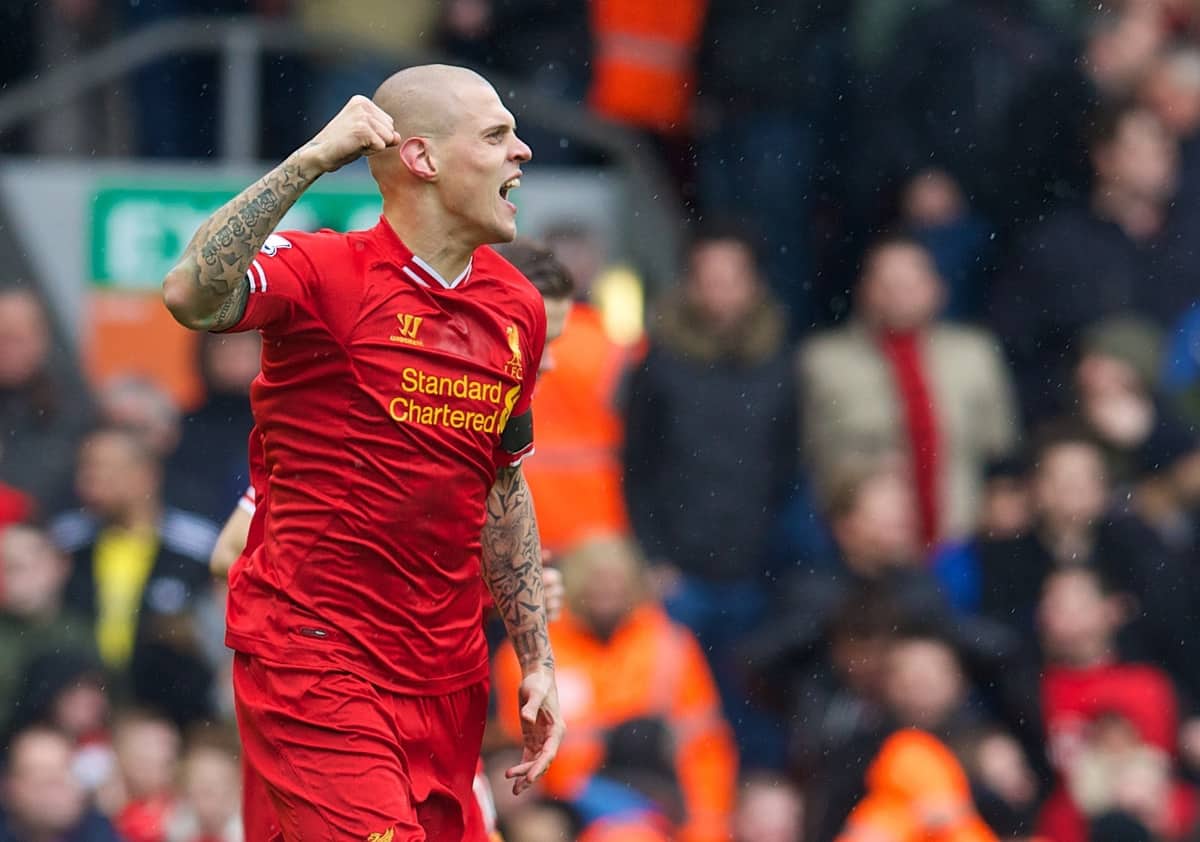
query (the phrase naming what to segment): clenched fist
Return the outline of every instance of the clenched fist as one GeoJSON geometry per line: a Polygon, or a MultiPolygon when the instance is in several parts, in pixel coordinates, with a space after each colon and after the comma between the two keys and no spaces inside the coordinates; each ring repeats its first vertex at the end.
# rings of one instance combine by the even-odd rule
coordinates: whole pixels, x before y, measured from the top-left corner
{"type": "Polygon", "coordinates": [[[309,163],[323,173],[333,172],[363,156],[368,156],[401,144],[402,138],[395,128],[393,118],[364,95],[354,95],[343,108],[300,152],[309,163]]]}

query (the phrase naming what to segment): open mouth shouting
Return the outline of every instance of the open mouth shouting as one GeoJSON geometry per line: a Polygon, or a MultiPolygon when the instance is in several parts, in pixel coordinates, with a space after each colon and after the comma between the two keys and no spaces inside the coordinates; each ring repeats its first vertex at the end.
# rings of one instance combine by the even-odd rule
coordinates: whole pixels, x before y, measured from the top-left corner
{"type": "Polygon", "coordinates": [[[521,181],[521,175],[519,173],[504,182],[499,189],[499,194],[503,202],[511,211],[515,213],[517,209],[515,204],[508,200],[508,196],[510,191],[520,187],[521,181]]]}

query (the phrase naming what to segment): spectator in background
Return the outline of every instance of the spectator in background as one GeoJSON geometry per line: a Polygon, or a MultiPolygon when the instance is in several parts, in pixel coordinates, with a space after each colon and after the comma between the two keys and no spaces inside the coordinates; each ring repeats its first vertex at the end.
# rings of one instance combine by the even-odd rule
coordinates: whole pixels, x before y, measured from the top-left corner
{"type": "Polygon", "coordinates": [[[20,691],[9,722],[11,734],[37,724],[55,729],[69,738],[76,754],[76,773],[89,791],[103,791],[112,780],[115,764],[109,738],[111,703],[107,690],[108,682],[101,664],[93,657],[73,649],[40,654],[27,666],[22,677],[20,691]]]}
{"type": "Polygon", "coordinates": [[[98,410],[103,423],[131,430],[142,437],[145,445],[164,460],[176,451],[181,435],[181,421],[179,409],[169,394],[151,380],[136,376],[121,376],[113,379],[103,386],[97,395],[98,410]]]}
{"type": "Polygon", "coordinates": [[[546,335],[557,338],[544,349],[534,403],[538,418],[538,457],[521,468],[537,504],[539,533],[543,546],[552,552],[565,552],[591,533],[620,533],[629,531],[622,494],[619,456],[622,432],[614,395],[625,355],[606,337],[596,311],[587,304],[571,302],[574,285],[568,271],[550,250],[522,239],[498,248],[502,255],[519,267],[545,298],[549,324],[546,335]]]}
{"type": "Polygon", "coordinates": [[[862,779],[868,764],[898,729],[917,728],[941,740],[949,750],[964,749],[958,760],[979,801],[989,807],[985,818],[992,827],[1015,832],[1028,821],[1036,802],[1037,782],[1017,741],[989,721],[985,712],[972,703],[973,685],[958,646],[922,618],[898,615],[893,610],[891,617],[902,625],[891,630],[881,651],[876,654],[876,698],[881,714],[876,726],[819,759],[810,784],[812,799],[821,801],[810,820],[808,839],[832,840],[864,793],[862,779]],[[984,749],[1001,758],[1000,763],[977,763],[984,751],[966,749],[976,742],[1001,743],[1006,750],[998,751],[995,745],[984,749]]]}
{"type": "Polygon", "coordinates": [[[1154,112],[1166,128],[1178,141],[1180,153],[1179,188],[1176,204],[1181,205],[1189,212],[1200,210],[1200,48],[1191,43],[1179,42],[1162,50],[1142,78],[1138,93],[1141,101],[1154,112]]]}
{"type": "Polygon", "coordinates": [[[802,836],[804,801],[802,794],[786,779],[761,773],[746,777],[739,786],[739,797],[733,824],[733,842],[801,842],[802,836]]]}
{"type": "Polygon", "coordinates": [[[64,609],[63,592],[71,570],[68,561],[43,532],[32,527],[16,525],[0,529],[0,733],[6,733],[10,717],[16,708],[23,675],[38,656],[60,652],[73,652],[95,657],[95,641],[92,626],[87,620],[64,609]]]}
{"type": "Polygon", "coordinates": [[[920,547],[912,489],[895,470],[882,465],[844,473],[825,513],[838,548],[838,559],[797,570],[783,582],[766,618],[738,652],[750,666],[756,684],[762,684],[779,707],[782,720],[793,723],[789,737],[789,765],[802,779],[814,774],[828,755],[873,733],[881,722],[882,650],[903,615],[944,616],[934,582],[919,565],[920,547]]]}
{"type": "MultiPolygon", "coordinates": [[[[114,84],[89,90],[86,96],[78,96],[40,114],[33,128],[34,149],[40,154],[50,156],[104,157],[129,153],[128,132],[128,117],[114,84]]],[[[38,48],[39,68],[52,70],[73,65],[84,56],[101,47],[111,39],[115,6],[98,0],[57,0],[57,2],[30,4],[36,9],[33,39],[38,48]]]]}
{"type": "Polygon", "coordinates": [[[1034,525],[1028,534],[1017,538],[979,541],[981,614],[1009,626],[1026,640],[1029,653],[1036,652],[1034,609],[1045,581],[1056,569],[1084,564],[1109,577],[1116,587],[1135,596],[1138,603],[1122,636],[1123,651],[1129,656],[1163,665],[1190,691],[1200,687],[1192,624],[1191,593],[1178,584],[1187,580],[1182,564],[1135,513],[1113,507],[1103,451],[1085,431],[1069,424],[1042,431],[1032,455],[1033,475],[1030,483],[1034,502],[1034,525]]]}
{"type": "Polygon", "coordinates": [[[249,386],[260,371],[261,339],[256,331],[227,334],[203,334],[199,344],[199,366],[206,393],[203,404],[183,419],[181,442],[167,468],[166,498],[174,505],[197,513],[215,522],[222,522],[249,484],[246,465],[246,442],[254,422],[250,407],[249,386]]]}
{"type": "Polygon", "coordinates": [[[914,626],[940,628],[962,652],[991,709],[1030,746],[1040,737],[1020,721],[1034,716],[1028,690],[1034,685],[1019,661],[1017,640],[996,624],[954,617],[930,570],[920,562],[921,548],[912,488],[893,467],[885,465],[845,471],[827,513],[840,554],[840,567],[825,565],[789,578],[760,628],[739,651],[780,710],[781,718],[790,724],[790,766],[813,787],[808,793],[810,827],[824,827],[824,840],[832,837],[851,805],[864,769],[851,759],[871,756],[886,730],[885,670],[887,653],[897,628],[914,626]],[[830,793],[849,792],[852,800],[842,802],[840,816],[830,804],[830,793]],[[844,766],[829,761],[834,756],[847,759],[844,766]]]}
{"type": "MultiPolygon", "coordinates": [[[[633,546],[623,538],[599,537],[584,543],[562,561],[568,602],[562,617],[549,626],[563,687],[564,717],[575,724],[542,782],[548,795],[569,800],[589,824],[599,820],[643,823],[645,814],[678,823],[680,842],[727,840],[733,805],[737,754],[722,716],[712,676],[700,646],[687,630],[673,623],[659,605],[646,597],[644,570],[633,546]]],[[[493,661],[498,694],[519,684],[519,669],[509,643],[505,643],[493,661]]],[[[500,708],[500,723],[511,740],[521,739],[516,709],[500,708]]]]}
{"type": "Polygon", "coordinates": [[[943,630],[919,621],[908,631],[901,630],[891,641],[886,661],[882,694],[892,723],[905,727],[915,727],[939,737],[955,754],[969,778],[978,808],[991,828],[1014,836],[1029,826],[1038,799],[1038,783],[1019,743],[988,716],[978,703],[963,654],[943,630]]]}
{"type": "Polygon", "coordinates": [[[179,805],[168,825],[167,842],[242,842],[240,753],[236,734],[222,729],[194,731],[190,736],[183,756],[179,805]]]}
{"type": "MultiPolygon", "coordinates": [[[[144,66],[135,73],[133,84],[135,131],[135,151],[139,156],[157,158],[198,158],[211,157],[218,152],[219,118],[217,113],[219,80],[216,56],[185,53],[169,56],[144,66]]],[[[247,0],[141,0],[135,3],[122,4],[121,25],[130,32],[181,17],[202,16],[220,17],[247,11],[247,0]]]]}
{"type": "Polygon", "coordinates": [[[37,842],[42,839],[60,842],[123,842],[108,820],[89,805],[87,795],[74,774],[72,746],[68,738],[56,730],[43,726],[33,726],[14,735],[8,743],[4,767],[2,798],[3,814],[0,818],[0,842],[37,842]]]}
{"type": "Polygon", "coordinates": [[[930,734],[914,729],[897,731],[888,739],[872,762],[866,776],[867,793],[849,816],[836,842],[920,842],[949,839],[965,842],[995,842],[997,837],[976,811],[967,778],[961,766],[947,746],[930,734]]]}
{"type": "Polygon", "coordinates": [[[1078,411],[1088,429],[1105,448],[1110,475],[1115,486],[1129,497],[1129,505],[1157,532],[1164,543],[1180,553],[1194,553],[1199,549],[1192,513],[1200,502],[1200,440],[1175,415],[1172,407],[1159,397],[1162,335],[1153,325],[1137,319],[1115,318],[1097,324],[1087,330],[1081,340],[1081,358],[1075,374],[1078,411]]]}
{"type": "Polygon", "coordinates": [[[649,351],[629,379],[625,421],[624,473],[626,500],[635,534],[651,560],[668,613],[696,634],[711,657],[729,717],[742,708],[730,646],[757,622],[766,597],[764,573],[769,531],[796,483],[796,395],[787,351],[785,317],[760,276],[753,247],[737,230],[716,228],[698,233],[688,252],[687,273],[679,289],[661,303],[653,323],[649,351]]]}
{"type": "Polygon", "coordinates": [[[168,842],[167,833],[178,805],[179,796],[176,789],[182,741],[179,732],[169,720],[148,711],[130,710],[118,716],[113,726],[113,745],[116,752],[121,796],[114,812],[114,824],[126,842],[168,842]]]}
{"type": "Polygon", "coordinates": [[[162,463],[137,434],[110,427],[91,434],[81,448],[76,486],[83,508],[58,517],[50,530],[56,543],[73,557],[74,567],[67,588],[67,604],[93,622],[101,656],[139,703],[164,709],[181,724],[211,714],[212,672],[204,660],[193,627],[197,604],[209,591],[208,558],[217,536],[217,525],[198,516],[166,505],[162,498],[162,463]]]}
{"type": "MultiPolygon", "coordinates": [[[[587,3],[547,0],[443,0],[439,42],[442,49],[456,60],[477,69],[494,71],[525,83],[538,95],[553,100],[581,104],[587,91],[591,50],[587,3]]],[[[565,136],[535,124],[522,122],[521,135],[537,153],[539,164],[574,164],[588,157],[565,136]]]]}
{"type": "Polygon", "coordinates": [[[644,336],[644,294],[642,281],[629,266],[611,263],[607,248],[600,232],[584,223],[567,220],[547,227],[543,233],[544,242],[567,269],[576,284],[576,305],[583,304],[594,309],[609,340],[624,348],[636,345],[644,336]]]}
{"type": "Polygon", "coordinates": [[[82,389],[71,392],[64,373],[53,364],[50,327],[43,304],[32,290],[22,287],[2,287],[0,291],[0,481],[33,497],[42,516],[54,513],[63,506],[69,493],[71,473],[79,441],[90,422],[90,401],[82,389]]]}
{"type": "Polygon", "coordinates": [[[350,4],[338,0],[292,0],[296,19],[306,31],[327,36],[340,36],[353,46],[334,55],[321,57],[314,61],[310,91],[309,120],[313,126],[321,126],[356,94],[371,96],[382,81],[394,72],[398,53],[408,58],[432,47],[439,11],[438,0],[407,0],[400,6],[390,0],[358,0],[350,4]]]}
{"type": "Polygon", "coordinates": [[[692,134],[693,100],[696,88],[696,59],[701,43],[708,0],[679,0],[669,3],[647,5],[639,0],[589,0],[588,5],[593,43],[590,86],[587,95],[588,106],[600,116],[642,131],[662,152],[682,186],[691,175],[687,144],[692,134]]]}
{"type": "Polygon", "coordinates": [[[790,311],[793,327],[803,331],[816,320],[815,286],[817,263],[812,236],[820,186],[816,174],[831,171],[841,145],[821,142],[839,135],[848,85],[846,18],[848,4],[817,4],[799,0],[750,5],[734,0],[710,0],[699,60],[697,164],[697,196],[700,212],[708,216],[730,213],[758,235],[767,281],[790,311]]]}
{"type": "MultiPolygon", "coordinates": [[[[880,184],[905,180],[933,161],[947,167],[963,180],[967,192],[973,196],[992,198],[1007,189],[1007,171],[991,164],[1005,148],[1004,141],[1012,104],[1025,92],[1039,65],[1047,60],[1056,44],[1047,31],[1038,25],[1030,0],[975,0],[971,2],[924,3],[897,33],[891,57],[858,93],[867,112],[861,120],[850,177],[856,180],[858,202],[870,204],[880,184]]],[[[1012,212],[1008,208],[987,209],[988,214],[1012,212]]]]}
{"type": "Polygon", "coordinates": [[[981,542],[1020,538],[1031,528],[1033,515],[1026,466],[1019,458],[1009,457],[992,462],[986,467],[979,523],[974,533],[965,540],[944,544],[933,558],[933,570],[948,600],[956,611],[970,613],[977,611],[980,599],[980,566],[979,555],[981,542]]]}
{"type": "Polygon", "coordinates": [[[958,181],[944,169],[928,168],[914,175],[903,188],[900,203],[901,221],[905,230],[926,248],[945,283],[947,297],[942,316],[955,320],[976,321],[983,313],[987,293],[984,287],[993,258],[994,228],[969,205],[958,181]]]}
{"type": "Polygon", "coordinates": [[[519,809],[502,822],[502,837],[505,842],[561,842],[561,840],[575,840],[578,835],[577,821],[569,809],[559,803],[547,800],[542,800],[527,804],[522,804],[519,809]]]}
{"type": "MultiPolygon", "coordinates": [[[[1139,91],[1141,101],[1151,108],[1179,142],[1180,156],[1179,188],[1175,202],[1182,212],[1190,215],[1200,211],[1200,48],[1188,41],[1180,41],[1161,52],[1145,77],[1139,91]]],[[[1200,318],[1197,302],[1191,302],[1186,313],[1177,324],[1173,320],[1168,363],[1164,385],[1170,393],[1180,398],[1189,418],[1194,421],[1200,419],[1200,400],[1197,396],[1196,382],[1200,379],[1198,359],[1200,318]]]]}
{"type": "Polygon", "coordinates": [[[1085,327],[1105,317],[1128,313],[1146,316],[1162,324],[1173,321],[1200,293],[1200,259],[1192,246],[1195,235],[1186,214],[1174,214],[1169,204],[1176,191],[1178,174],[1176,143],[1152,112],[1139,106],[1121,105],[1105,109],[1095,117],[1089,150],[1095,178],[1089,202],[1062,208],[1025,233],[1009,261],[1008,272],[997,284],[993,310],[993,326],[1004,342],[1019,377],[1019,388],[1026,415],[1036,422],[1064,410],[1070,351],[1085,327]]]}
{"type": "Polygon", "coordinates": [[[1197,818],[1196,792],[1175,778],[1172,768],[1179,736],[1178,704],[1170,678],[1157,667],[1123,661],[1118,653],[1117,632],[1129,616],[1130,596],[1114,589],[1109,578],[1098,569],[1077,566],[1061,569],[1046,579],[1038,611],[1038,624],[1047,665],[1042,682],[1042,697],[1050,757],[1059,776],[1057,788],[1043,807],[1037,832],[1057,842],[1085,842],[1089,837],[1086,819],[1116,808],[1134,814],[1160,839],[1188,839],[1197,818]]]}
{"type": "Polygon", "coordinates": [[[926,548],[970,533],[978,517],[984,466],[1010,451],[1018,440],[1018,422],[1008,370],[987,333],[937,320],[944,301],[944,287],[928,251],[914,238],[891,236],[877,240],[863,257],[853,323],[810,339],[801,349],[798,360],[804,407],[804,448],[820,494],[827,496],[840,465],[854,461],[870,463],[897,454],[902,455],[917,498],[922,543],[926,548]]]}
{"type": "Polygon", "coordinates": [[[1001,201],[997,202],[997,218],[1014,228],[1042,217],[1060,203],[1086,203],[1090,188],[1095,189],[1096,174],[1089,169],[1090,136],[1094,135],[1101,107],[1131,94],[1165,41],[1166,33],[1155,2],[1130,2],[1096,5],[1083,25],[1082,43],[1072,44],[1042,64],[1019,96],[1013,100],[1000,135],[1006,139],[997,171],[1008,175],[1008,185],[999,185],[1001,201]]]}

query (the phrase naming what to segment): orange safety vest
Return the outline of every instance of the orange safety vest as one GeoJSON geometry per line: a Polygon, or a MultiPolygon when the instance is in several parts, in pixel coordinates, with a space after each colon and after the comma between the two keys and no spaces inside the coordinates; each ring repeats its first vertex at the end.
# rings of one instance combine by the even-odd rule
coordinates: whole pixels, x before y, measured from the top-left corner
{"type": "Polygon", "coordinates": [[[701,38],[708,0],[592,0],[589,4],[595,51],[589,103],[600,114],[614,120],[652,130],[661,134],[682,134],[688,129],[695,90],[695,57],[701,38]]]}
{"type": "MultiPolygon", "coordinates": [[[[639,717],[660,717],[671,727],[676,747],[676,772],[685,803],[686,820],[676,839],[680,842],[727,842],[735,794],[738,756],[727,725],[721,717],[719,697],[703,652],[691,632],[671,621],[659,604],[646,603],[637,606],[608,642],[600,640],[568,612],[550,626],[561,711],[567,726],[566,738],[543,781],[547,794],[568,801],[604,763],[604,737],[609,728],[639,717]]],[[[519,712],[514,702],[521,679],[519,664],[507,641],[494,658],[494,678],[497,697],[508,702],[499,704],[499,722],[506,735],[517,744],[521,739],[519,712]]]]}
{"type": "Polygon", "coordinates": [[[624,366],[625,352],[607,337],[600,312],[583,303],[574,305],[561,336],[552,346],[555,368],[538,378],[532,406],[535,423],[536,454],[521,467],[534,499],[542,544],[554,552],[566,552],[591,534],[627,534],[629,529],[623,498],[619,453],[624,429],[614,406],[616,385],[624,366]]]}
{"type": "Polygon", "coordinates": [[[967,777],[956,758],[944,744],[926,732],[910,729],[897,732],[886,740],[867,773],[868,793],[853,810],[836,842],[996,842],[996,837],[975,811],[967,777]]]}

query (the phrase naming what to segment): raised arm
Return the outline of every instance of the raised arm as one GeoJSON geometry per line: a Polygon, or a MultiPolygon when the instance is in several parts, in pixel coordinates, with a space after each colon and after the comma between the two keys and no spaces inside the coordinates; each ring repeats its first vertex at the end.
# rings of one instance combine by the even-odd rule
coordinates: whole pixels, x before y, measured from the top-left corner
{"type": "Polygon", "coordinates": [[[523,677],[519,693],[520,716],[524,739],[523,761],[506,771],[506,776],[514,780],[513,792],[518,794],[531,786],[546,770],[557,751],[565,730],[559,710],[554,671],[554,659],[548,633],[543,588],[542,552],[530,490],[518,467],[501,468],[488,498],[486,519],[482,535],[483,573],[520,663],[523,677]]]}
{"type": "Polygon", "coordinates": [[[310,142],[292,154],[286,160],[219,209],[199,227],[178,263],[163,281],[163,301],[176,320],[193,330],[220,330],[234,326],[244,313],[249,289],[246,272],[263,243],[303,192],[325,172],[331,172],[364,155],[373,154],[401,143],[392,118],[364,96],[355,96],[310,142]]]}

